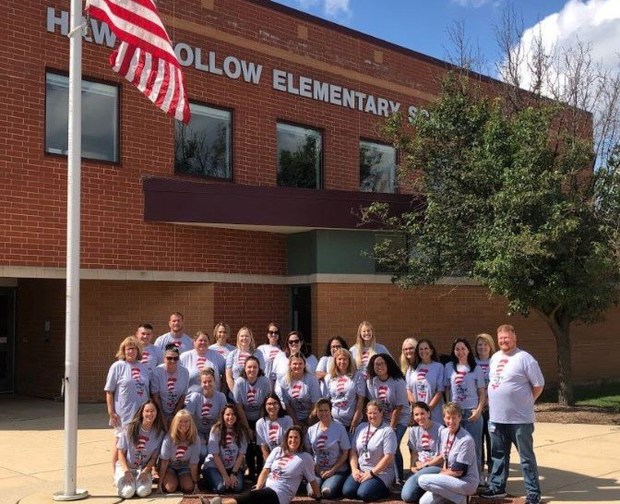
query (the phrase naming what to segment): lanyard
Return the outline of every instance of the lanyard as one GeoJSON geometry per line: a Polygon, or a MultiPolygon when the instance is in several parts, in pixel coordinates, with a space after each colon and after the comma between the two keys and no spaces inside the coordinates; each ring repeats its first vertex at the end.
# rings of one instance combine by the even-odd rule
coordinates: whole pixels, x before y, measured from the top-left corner
{"type": "Polygon", "coordinates": [[[445,448],[444,449],[444,468],[448,468],[448,459],[450,452],[452,448],[457,435],[461,427],[459,424],[459,427],[453,436],[451,440],[450,437],[450,433],[448,433],[448,437],[445,448]]]}

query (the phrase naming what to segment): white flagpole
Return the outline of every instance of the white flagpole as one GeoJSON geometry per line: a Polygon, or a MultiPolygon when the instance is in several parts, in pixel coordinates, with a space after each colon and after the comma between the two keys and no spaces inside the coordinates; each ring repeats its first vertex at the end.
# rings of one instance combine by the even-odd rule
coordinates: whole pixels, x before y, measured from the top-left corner
{"type": "Polygon", "coordinates": [[[71,0],[70,30],[69,35],[70,45],[68,113],[68,160],[67,183],[67,240],[66,263],[66,325],[65,348],[65,374],[63,379],[64,401],[64,451],[65,459],[64,490],[54,494],[53,499],[59,501],[69,501],[83,499],[88,496],[88,491],[76,489],[77,461],[78,400],[79,344],[80,248],[81,163],[81,93],[82,71],[82,0],[71,0]]]}

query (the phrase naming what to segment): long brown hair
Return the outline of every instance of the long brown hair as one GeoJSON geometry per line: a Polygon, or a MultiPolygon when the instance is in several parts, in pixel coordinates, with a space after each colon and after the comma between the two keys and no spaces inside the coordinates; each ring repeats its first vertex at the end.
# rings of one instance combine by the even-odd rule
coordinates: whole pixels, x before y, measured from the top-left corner
{"type": "Polygon", "coordinates": [[[153,424],[153,427],[158,435],[165,432],[166,430],[162,415],[157,403],[149,399],[144,403],[141,406],[134,415],[132,419],[126,428],[129,441],[135,445],[138,441],[143,420],[143,413],[146,406],[150,405],[154,406],[156,413],[156,417],[153,424]]]}
{"type": "Polygon", "coordinates": [[[227,410],[231,409],[236,417],[236,421],[232,428],[237,444],[240,444],[242,440],[249,441],[249,433],[247,429],[240,420],[236,408],[233,404],[227,404],[222,410],[216,423],[213,425],[212,430],[219,431],[220,435],[220,447],[226,447],[226,438],[225,434],[227,427],[224,421],[224,415],[227,410]]]}

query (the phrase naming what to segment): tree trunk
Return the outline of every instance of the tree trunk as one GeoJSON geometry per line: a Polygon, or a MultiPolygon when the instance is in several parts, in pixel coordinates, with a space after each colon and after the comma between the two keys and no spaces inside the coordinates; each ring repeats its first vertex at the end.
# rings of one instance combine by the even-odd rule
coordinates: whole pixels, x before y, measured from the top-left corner
{"type": "Polygon", "coordinates": [[[572,378],[571,348],[570,335],[570,320],[561,314],[556,313],[554,314],[545,314],[545,319],[552,331],[556,342],[557,362],[558,392],[558,401],[560,405],[574,405],[574,390],[572,378]]]}

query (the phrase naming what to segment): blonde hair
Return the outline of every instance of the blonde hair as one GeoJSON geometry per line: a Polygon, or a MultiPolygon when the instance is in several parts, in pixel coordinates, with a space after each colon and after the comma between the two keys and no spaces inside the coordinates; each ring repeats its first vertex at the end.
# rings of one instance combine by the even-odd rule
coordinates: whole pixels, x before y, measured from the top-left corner
{"type": "Polygon", "coordinates": [[[250,352],[254,352],[256,348],[256,346],[252,330],[248,327],[246,326],[242,326],[237,333],[237,337],[236,346],[239,347],[239,337],[242,331],[247,331],[250,337],[250,352]]]}
{"type": "Polygon", "coordinates": [[[498,327],[496,332],[498,333],[507,332],[514,334],[516,334],[513,326],[509,324],[503,324],[498,327]]]}
{"type": "Polygon", "coordinates": [[[401,371],[405,374],[409,368],[409,367],[413,368],[413,363],[408,362],[406,358],[402,349],[406,345],[404,344],[409,344],[413,345],[414,349],[414,361],[415,359],[415,349],[418,343],[416,339],[412,337],[409,337],[404,340],[401,346],[401,350],[400,363],[401,371]]]}
{"type": "Polygon", "coordinates": [[[463,415],[461,407],[455,402],[448,402],[443,405],[442,410],[442,416],[449,415],[455,415],[460,416],[461,420],[463,415]]]}
{"type": "Polygon", "coordinates": [[[133,346],[137,348],[137,352],[136,361],[141,361],[142,357],[142,345],[140,341],[134,336],[127,336],[120,344],[118,350],[115,357],[120,360],[126,360],[125,355],[125,349],[129,346],[133,346]]]}
{"type": "Polygon", "coordinates": [[[489,357],[493,355],[496,351],[496,348],[494,340],[492,336],[486,333],[481,333],[476,336],[474,343],[474,348],[473,348],[476,358],[480,358],[477,348],[478,341],[481,340],[485,341],[489,345],[490,349],[490,353],[489,357]]]}
{"type": "Polygon", "coordinates": [[[359,324],[357,331],[356,342],[354,346],[357,348],[356,363],[358,368],[362,367],[363,362],[362,359],[362,355],[364,347],[364,343],[361,337],[362,328],[367,326],[370,330],[372,335],[370,341],[368,356],[369,358],[373,356],[376,352],[375,346],[376,340],[374,329],[371,323],[365,320],[359,324]]]}
{"type": "Polygon", "coordinates": [[[285,378],[287,383],[290,385],[292,382],[292,372],[291,368],[290,363],[293,359],[300,359],[303,361],[304,365],[304,374],[308,374],[307,366],[307,362],[305,356],[300,352],[295,352],[290,355],[289,360],[289,364],[285,378]]]}
{"type": "Polygon", "coordinates": [[[191,444],[193,444],[197,438],[197,429],[195,423],[191,414],[185,409],[180,409],[175,415],[172,420],[170,425],[169,432],[170,436],[175,444],[182,441],[186,441],[191,444]],[[189,429],[186,435],[184,440],[180,440],[179,425],[180,421],[184,418],[189,418],[189,429]]]}
{"type": "Polygon", "coordinates": [[[356,365],[349,350],[341,348],[334,352],[332,359],[328,367],[327,373],[333,378],[338,376],[339,372],[336,363],[336,358],[339,356],[344,356],[348,358],[349,364],[345,374],[351,377],[354,375],[357,369],[356,365]]]}

